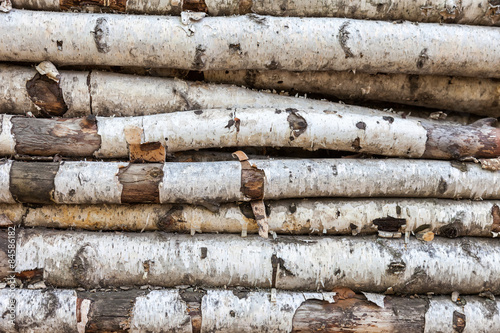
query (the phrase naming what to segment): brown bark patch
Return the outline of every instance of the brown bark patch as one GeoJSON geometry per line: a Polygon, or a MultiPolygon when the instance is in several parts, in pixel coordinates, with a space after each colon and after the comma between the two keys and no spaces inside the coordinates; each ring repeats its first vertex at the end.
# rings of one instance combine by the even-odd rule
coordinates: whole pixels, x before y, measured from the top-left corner
{"type": "Polygon", "coordinates": [[[454,311],[453,314],[453,328],[456,332],[461,333],[464,331],[466,324],[466,318],[465,314],[463,314],[457,311],[454,311]]]}
{"type": "Polygon", "coordinates": [[[239,5],[239,13],[240,15],[244,15],[252,12],[253,1],[251,0],[240,0],[239,5]]]}
{"type": "Polygon", "coordinates": [[[129,145],[130,159],[133,162],[165,162],[166,156],[165,147],[159,142],[150,142],[152,143],[147,143],[135,145],[129,145]]]}
{"type": "Polygon", "coordinates": [[[159,184],[163,179],[163,173],[162,164],[129,164],[128,166],[121,169],[118,173],[119,182],[123,185],[121,200],[122,203],[159,203],[159,184]]]}
{"type": "Polygon", "coordinates": [[[252,168],[250,169],[242,169],[241,174],[241,190],[244,195],[249,198],[253,200],[261,200],[264,195],[264,184],[265,174],[264,170],[256,168],[252,168]]]}
{"type": "Polygon", "coordinates": [[[42,114],[47,117],[58,116],[62,116],[67,112],[68,108],[64,100],[62,90],[60,87],[59,83],[49,78],[45,75],[41,75],[37,72],[34,77],[26,82],[26,87],[28,95],[34,104],[39,107],[42,114]]]}
{"type": "Polygon", "coordinates": [[[125,12],[126,10],[126,0],[60,0],[60,9],[63,11],[69,11],[85,9],[85,7],[100,7],[102,11],[106,11],[125,12]]]}
{"type": "Polygon", "coordinates": [[[94,116],[89,116],[85,118],[72,118],[44,119],[17,117],[12,117],[12,132],[16,139],[16,152],[20,154],[42,156],[51,156],[55,155],[80,157],[91,156],[100,148],[101,139],[97,132],[97,124],[94,116]]]}
{"type": "Polygon", "coordinates": [[[204,0],[184,0],[182,4],[182,11],[183,11],[203,12],[208,13],[208,8],[206,5],[204,0]]]}
{"type": "Polygon", "coordinates": [[[59,163],[27,162],[19,162],[15,161],[12,165],[10,173],[10,191],[16,201],[21,202],[28,203],[47,204],[45,203],[53,204],[53,193],[55,189],[54,180],[59,168],[59,163]]]}
{"type": "Polygon", "coordinates": [[[386,216],[388,217],[375,219],[371,222],[377,226],[379,231],[395,232],[399,231],[401,227],[402,226],[406,224],[406,219],[395,218],[390,216],[386,216]]]}
{"type": "Polygon", "coordinates": [[[495,232],[500,232],[500,209],[498,205],[493,205],[491,213],[493,218],[492,231],[495,232]]]}

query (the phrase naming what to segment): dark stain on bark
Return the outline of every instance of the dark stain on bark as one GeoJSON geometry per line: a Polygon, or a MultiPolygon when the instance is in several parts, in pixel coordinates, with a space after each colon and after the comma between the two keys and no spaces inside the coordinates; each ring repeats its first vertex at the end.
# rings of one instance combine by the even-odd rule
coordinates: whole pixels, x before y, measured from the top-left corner
{"type": "Polygon", "coordinates": [[[245,86],[252,88],[255,86],[256,78],[258,71],[254,70],[247,70],[244,78],[245,86]]]}
{"type": "Polygon", "coordinates": [[[228,122],[228,124],[223,128],[226,128],[231,129],[231,128],[235,123],[236,122],[232,119],[231,118],[228,122]]]}
{"type": "Polygon", "coordinates": [[[379,228],[377,229],[381,231],[394,232],[398,232],[401,227],[401,226],[406,224],[406,219],[402,219],[396,218],[390,216],[386,216],[388,217],[375,219],[371,222],[379,228]]]}
{"type": "Polygon", "coordinates": [[[275,254],[273,254],[271,258],[272,270],[273,270],[272,275],[272,288],[275,288],[278,276],[278,268],[282,276],[294,276],[296,275],[285,267],[285,261],[281,258],[279,257],[275,254]]]}
{"type": "Polygon", "coordinates": [[[466,326],[466,318],[465,314],[463,314],[457,311],[454,311],[453,314],[453,323],[452,321],[453,329],[458,333],[462,333],[464,330],[466,326]]]}
{"type": "Polygon", "coordinates": [[[181,223],[185,223],[186,221],[184,220],[182,215],[183,207],[182,205],[174,205],[167,213],[159,218],[156,224],[158,229],[164,231],[172,231],[177,229],[175,224],[181,223]]]}
{"type": "Polygon", "coordinates": [[[401,260],[402,261],[392,262],[390,263],[387,268],[386,272],[389,274],[401,274],[406,270],[406,266],[405,262],[401,260]]]}
{"type": "Polygon", "coordinates": [[[441,178],[438,185],[438,191],[440,194],[444,194],[446,191],[448,187],[448,185],[446,181],[441,177],[441,178]]]}
{"type": "Polygon", "coordinates": [[[101,17],[96,20],[96,24],[93,31],[95,44],[97,49],[99,53],[107,53],[110,51],[110,47],[108,43],[109,41],[108,39],[110,31],[109,25],[106,19],[101,17]]]}
{"type": "Polygon", "coordinates": [[[409,85],[410,94],[415,98],[415,96],[414,96],[419,89],[419,75],[408,75],[408,79],[409,85]]]}
{"type": "Polygon", "coordinates": [[[203,57],[205,54],[206,48],[202,45],[197,45],[196,49],[195,50],[195,56],[193,62],[193,68],[196,70],[201,70],[204,68],[205,64],[203,58],[203,57]]]}
{"type": "Polygon", "coordinates": [[[204,112],[201,110],[197,110],[193,112],[197,115],[200,115],[204,112]]]}
{"type": "Polygon", "coordinates": [[[500,232],[500,209],[498,205],[493,205],[491,212],[493,218],[492,231],[495,232],[500,232]]]}
{"type": "Polygon", "coordinates": [[[78,285],[88,289],[95,287],[89,280],[87,276],[87,271],[89,271],[91,266],[91,261],[94,258],[88,258],[87,253],[89,248],[92,252],[94,252],[90,244],[85,244],[79,249],[74,257],[73,257],[71,265],[72,265],[71,269],[71,273],[78,284],[78,285]]]}
{"type": "Polygon", "coordinates": [[[259,15],[251,13],[246,15],[248,19],[249,19],[254,22],[261,25],[266,25],[267,23],[266,17],[264,16],[259,15]]]}
{"type": "Polygon", "coordinates": [[[240,290],[241,289],[233,289],[232,291],[235,296],[239,298],[237,299],[246,299],[248,297],[249,291],[244,289],[240,290]]]}
{"type": "Polygon", "coordinates": [[[451,166],[463,172],[467,172],[468,171],[468,167],[466,163],[454,160],[450,162],[451,166]]]}
{"type": "Polygon", "coordinates": [[[201,259],[205,259],[207,257],[207,253],[208,251],[207,247],[201,247],[200,250],[201,252],[200,257],[201,259]]]}
{"type": "Polygon", "coordinates": [[[360,151],[361,149],[360,143],[360,139],[358,136],[351,144],[352,148],[356,151],[360,151]]]}
{"type": "Polygon", "coordinates": [[[306,131],[308,125],[306,120],[299,114],[297,109],[288,108],[286,110],[289,114],[287,118],[288,123],[294,137],[298,137],[303,133],[306,131]]]}
{"type": "Polygon", "coordinates": [[[182,11],[203,12],[208,13],[208,9],[205,3],[205,0],[185,0],[183,1],[182,2],[182,11]]]}
{"type": "Polygon", "coordinates": [[[345,21],[341,26],[339,30],[338,39],[339,42],[341,47],[344,52],[345,56],[346,59],[351,57],[355,57],[351,50],[347,45],[349,38],[350,33],[347,29],[350,23],[349,21],[345,21]]]}
{"type": "Polygon", "coordinates": [[[365,123],[361,121],[361,122],[356,123],[356,127],[359,129],[365,130],[366,128],[366,123],[365,123]]]}
{"type": "Polygon", "coordinates": [[[64,115],[67,112],[68,108],[64,100],[62,89],[60,88],[60,84],[49,78],[45,75],[41,75],[37,72],[34,77],[26,82],[26,87],[28,95],[33,103],[40,108],[42,115],[47,117],[60,116],[64,115]]]}
{"type": "Polygon", "coordinates": [[[29,162],[20,162],[14,161],[10,171],[10,192],[16,201],[24,203],[49,204],[53,204],[53,193],[55,189],[54,180],[59,168],[59,163],[29,162]]]}
{"type": "Polygon", "coordinates": [[[237,44],[229,44],[229,50],[234,51],[232,52],[237,52],[241,51],[241,47],[239,43],[237,44]]]}
{"type": "Polygon", "coordinates": [[[394,121],[394,118],[390,116],[383,116],[383,120],[388,121],[391,125],[394,121]]]}
{"type": "Polygon", "coordinates": [[[429,59],[429,57],[427,53],[427,48],[424,48],[419,55],[416,66],[417,66],[418,69],[422,69],[426,63],[429,59]]]}
{"type": "Polygon", "coordinates": [[[440,228],[438,234],[441,236],[449,238],[455,238],[459,237],[462,233],[463,226],[460,221],[459,223],[458,221],[443,226],[440,228]]]}
{"type": "Polygon", "coordinates": [[[273,58],[270,63],[265,65],[265,67],[269,70],[276,70],[280,68],[281,67],[280,63],[276,61],[273,58]]]}

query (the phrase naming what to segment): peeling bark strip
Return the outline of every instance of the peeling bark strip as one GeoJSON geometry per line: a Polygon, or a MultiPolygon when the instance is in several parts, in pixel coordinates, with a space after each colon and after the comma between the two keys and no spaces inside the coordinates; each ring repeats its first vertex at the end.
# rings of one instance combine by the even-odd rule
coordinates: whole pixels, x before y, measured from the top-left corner
{"type": "Polygon", "coordinates": [[[101,0],[84,1],[80,0],[49,0],[34,2],[26,0],[13,0],[13,8],[22,8],[38,10],[73,10],[94,10],[122,12],[163,15],[179,15],[181,11],[207,12],[211,16],[247,14],[251,13],[278,16],[343,17],[361,19],[392,20],[405,20],[419,22],[453,23],[479,25],[499,25],[499,16],[498,9],[492,0],[469,1],[461,1],[457,4],[443,0],[430,2],[423,0],[399,2],[395,4],[388,2],[365,2],[361,1],[345,2],[336,0],[295,1],[287,0],[278,2],[266,0],[237,0],[229,1],[219,0],[215,1],[193,0],[169,0],[158,2],[147,0],[140,0],[128,3],[122,0],[105,1],[101,0]]]}
{"type": "MultiPolygon", "coordinates": [[[[500,232],[500,201],[495,201],[384,199],[358,199],[354,200],[310,199],[300,200],[266,201],[269,230],[281,234],[351,235],[354,228],[360,234],[372,234],[380,230],[390,231],[379,221],[391,218],[406,225],[405,231],[415,231],[423,227],[440,236],[453,238],[464,236],[491,237],[495,233],[500,232]]],[[[170,232],[235,233],[256,233],[258,228],[248,204],[225,204],[220,206],[217,212],[212,212],[204,207],[178,204],[148,205],[51,205],[29,208],[19,204],[2,204],[0,208],[0,212],[13,223],[30,227],[71,228],[94,230],[152,231],[159,230],[170,232]]]]}
{"type": "Polygon", "coordinates": [[[133,128],[143,134],[136,138],[141,144],[158,143],[170,152],[219,147],[255,146],[298,147],[314,150],[327,149],[416,158],[449,159],[472,156],[480,158],[494,158],[500,156],[500,129],[493,127],[495,119],[488,118],[467,126],[446,125],[411,118],[406,119],[344,111],[314,110],[289,108],[285,110],[275,109],[245,109],[189,111],[139,117],[110,118],[97,116],[97,125],[93,117],[70,119],[42,119],[17,117],[3,118],[4,127],[12,126],[10,140],[17,143],[12,151],[5,150],[5,154],[20,154],[40,156],[50,156],[56,154],[71,156],[109,158],[128,158],[131,153],[127,137],[128,129],[133,128]]]}
{"type": "MultiPolygon", "coordinates": [[[[0,322],[0,329],[5,333],[22,332],[25,327],[35,333],[41,333],[51,329],[68,332],[82,332],[85,326],[87,332],[119,332],[128,328],[131,332],[171,330],[178,332],[227,332],[242,331],[253,333],[266,331],[275,332],[336,332],[347,330],[362,330],[392,332],[420,332],[453,331],[452,319],[455,312],[467,319],[467,332],[494,332],[500,330],[498,314],[499,302],[473,296],[467,297],[467,304],[462,307],[451,302],[449,297],[417,298],[412,299],[379,295],[384,301],[384,307],[379,307],[360,294],[351,294],[348,298],[330,297],[330,293],[302,293],[277,291],[275,302],[270,301],[271,293],[267,291],[249,291],[240,299],[234,290],[208,290],[207,294],[191,298],[195,293],[179,290],[100,292],[91,293],[68,290],[41,291],[21,289],[13,292],[18,305],[27,311],[17,313],[18,327],[10,326],[7,320],[0,322]],[[184,311],[191,304],[198,306],[202,312],[194,320],[187,318],[184,311]],[[31,314],[47,313],[47,306],[52,310],[47,321],[41,316],[31,314]],[[75,307],[81,314],[79,322],[75,307]],[[90,310],[84,304],[90,303],[90,310]]],[[[3,314],[7,310],[10,294],[4,289],[0,294],[0,309],[3,314]]]]}
{"type": "Polygon", "coordinates": [[[15,10],[0,17],[0,25],[13,33],[0,35],[0,60],[34,62],[48,60],[60,65],[94,65],[162,67],[197,70],[258,69],[276,69],[301,71],[356,70],[373,73],[381,72],[394,73],[449,75],[480,77],[500,77],[500,73],[490,68],[500,68],[500,44],[493,42],[498,40],[500,33],[495,27],[475,27],[459,25],[416,24],[408,23],[395,24],[381,21],[361,21],[333,18],[296,18],[258,17],[254,15],[218,18],[209,17],[193,23],[191,30],[176,17],[161,17],[125,15],[39,12],[15,10]],[[349,34],[348,40],[342,46],[338,39],[342,26],[344,35],[349,34]],[[428,59],[423,66],[417,66],[425,48],[428,59]],[[64,42],[64,53],[59,50],[54,35],[64,42]],[[229,44],[240,45],[240,51],[237,57],[229,44]],[[353,56],[346,59],[344,50],[347,46],[353,56]],[[440,43],[434,43],[436,34],[442,38],[440,43]],[[304,35],[317,37],[304,40],[304,35]],[[129,39],[132,44],[122,42],[129,39]],[[48,29],[53,34],[45,34],[48,29]],[[275,53],[279,47],[282,52],[275,53]]]}
{"type": "Polygon", "coordinates": [[[231,286],[270,288],[273,280],[277,289],[298,290],[331,290],[337,286],[344,286],[357,291],[384,292],[389,288],[397,293],[420,293],[433,292],[446,294],[456,291],[462,294],[476,294],[483,291],[489,291],[497,295],[500,291],[500,250],[496,239],[455,239],[437,238],[430,242],[410,241],[406,245],[402,239],[377,239],[373,237],[353,237],[349,238],[323,237],[313,240],[309,237],[278,237],[275,242],[253,236],[242,238],[237,235],[200,235],[196,237],[162,233],[122,234],[22,229],[18,231],[17,243],[16,268],[19,272],[42,268],[45,282],[58,287],[75,287],[82,286],[86,288],[143,285],[171,287],[179,285],[192,285],[222,287],[231,286]],[[279,269],[273,269],[273,262],[279,263],[279,269]],[[204,256],[200,248],[206,248],[204,256]]]}
{"type": "Polygon", "coordinates": [[[494,117],[500,117],[500,82],[492,79],[424,75],[389,74],[369,74],[349,71],[343,72],[301,72],[244,70],[236,71],[220,70],[222,71],[207,71],[203,73],[205,81],[240,85],[257,89],[271,89],[291,91],[295,93],[315,93],[333,96],[342,100],[365,101],[380,101],[434,108],[443,110],[458,111],[494,117]]]}
{"type": "MultiPolygon", "coordinates": [[[[1,203],[13,203],[12,196],[25,203],[42,203],[77,204],[121,203],[125,196],[130,203],[155,202],[156,185],[159,180],[159,203],[190,203],[216,209],[220,202],[250,201],[241,191],[241,171],[240,162],[232,162],[166,163],[162,165],[163,177],[160,171],[161,164],[147,164],[134,166],[122,171],[129,164],[118,162],[81,162],[56,163],[32,162],[8,162],[0,166],[0,180],[2,184],[1,203]],[[136,179],[129,184],[127,179],[136,179]]],[[[375,160],[323,159],[304,160],[259,160],[258,165],[265,173],[264,200],[317,197],[406,197],[480,199],[500,199],[500,173],[486,170],[475,164],[464,164],[467,168],[456,168],[452,163],[445,161],[415,161],[395,159],[375,160]]]]}

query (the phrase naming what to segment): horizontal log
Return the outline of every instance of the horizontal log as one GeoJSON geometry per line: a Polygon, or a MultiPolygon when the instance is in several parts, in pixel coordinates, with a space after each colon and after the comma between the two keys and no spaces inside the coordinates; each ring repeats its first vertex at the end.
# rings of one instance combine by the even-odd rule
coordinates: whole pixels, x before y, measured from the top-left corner
{"type": "Polygon", "coordinates": [[[296,98],[274,94],[259,92],[228,85],[205,84],[198,82],[191,82],[174,79],[121,74],[98,71],[60,71],[60,83],[39,76],[34,68],[0,64],[0,113],[25,115],[28,111],[37,116],[42,115],[72,117],[79,117],[92,115],[103,116],[136,116],[187,110],[222,108],[266,108],[270,107],[289,108],[318,109],[336,111],[341,110],[379,115],[387,115],[387,113],[372,109],[301,98],[296,98]],[[48,103],[54,100],[54,92],[45,86],[54,86],[61,91],[63,98],[56,103],[48,103]],[[44,85],[34,90],[27,87],[27,81],[32,81],[37,85],[44,85]],[[63,107],[67,108],[63,114],[55,112],[63,107]]]}
{"type": "Polygon", "coordinates": [[[396,240],[371,237],[325,237],[283,236],[271,241],[254,236],[243,238],[236,235],[199,235],[195,237],[158,232],[152,233],[108,233],[57,231],[38,229],[22,229],[17,232],[16,255],[16,271],[21,272],[42,269],[45,283],[59,287],[82,287],[86,288],[149,285],[168,287],[184,285],[211,286],[215,287],[236,286],[308,291],[315,290],[331,290],[335,287],[344,286],[356,291],[379,292],[392,291],[398,293],[424,293],[431,292],[447,294],[457,291],[463,294],[472,294],[489,291],[495,294],[500,293],[500,248],[496,239],[478,238],[459,238],[455,239],[437,238],[430,242],[396,240]]]}
{"type": "Polygon", "coordinates": [[[285,90],[295,93],[312,93],[330,96],[346,101],[364,101],[369,102],[378,101],[404,104],[445,110],[465,112],[498,118],[500,114],[499,108],[500,102],[500,81],[493,79],[422,75],[390,74],[370,74],[350,71],[338,72],[304,72],[244,70],[234,71],[223,70],[219,71],[207,71],[203,72],[204,79],[209,82],[242,85],[248,88],[285,90]]]}
{"type": "Polygon", "coordinates": [[[367,299],[364,295],[345,291],[334,293],[299,293],[280,291],[273,293],[266,291],[210,290],[197,293],[184,290],[131,291],[86,293],[69,290],[36,290],[16,289],[10,294],[4,290],[0,291],[0,311],[8,314],[10,299],[16,300],[16,318],[13,324],[6,320],[0,322],[0,329],[7,333],[22,332],[27,329],[34,333],[65,327],[65,332],[132,332],[169,330],[179,332],[315,332],[401,332],[455,332],[462,327],[462,332],[491,332],[500,330],[498,316],[499,302],[475,296],[465,296],[466,303],[463,307],[453,303],[449,297],[411,298],[377,295],[380,306],[367,299]],[[458,317],[463,321],[457,328],[458,317]]]}
{"type": "Polygon", "coordinates": [[[405,119],[382,113],[363,112],[362,108],[350,113],[345,107],[334,110],[283,108],[242,109],[234,108],[223,110],[219,109],[188,111],[137,117],[101,117],[41,119],[7,115],[0,115],[0,135],[4,140],[0,144],[0,155],[8,156],[16,154],[38,156],[60,155],[74,157],[125,158],[149,150],[148,145],[156,145],[161,153],[220,147],[295,147],[313,150],[325,149],[403,157],[439,159],[457,159],[462,157],[493,158],[500,156],[500,128],[492,127],[498,121],[494,118],[485,118],[469,125],[442,124],[414,118],[405,119]]]}
{"type": "Polygon", "coordinates": [[[235,0],[231,1],[223,0],[212,1],[200,0],[169,0],[158,2],[147,0],[126,1],[120,0],[109,2],[98,0],[91,1],[71,0],[47,0],[34,2],[26,0],[12,0],[13,8],[53,11],[108,11],[123,13],[151,14],[164,15],[180,15],[182,11],[206,12],[210,15],[234,15],[251,13],[278,16],[343,17],[362,19],[393,20],[405,20],[419,22],[454,23],[480,25],[499,25],[500,18],[499,5],[495,0],[465,0],[458,2],[448,2],[444,0],[431,2],[423,0],[413,1],[401,1],[397,3],[385,2],[376,3],[359,1],[354,1],[346,3],[338,0],[293,1],[288,0],[278,3],[267,0],[235,0]]]}
{"type": "MultiPolygon", "coordinates": [[[[380,231],[390,232],[427,230],[437,235],[448,237],[471,236],[490,237],[500,231],[500,215],[497,211],[500,201],[435,200],[421,199],[353,199],[347,200],[314,199],[302,200],[266,201],[268,229],[278,234],[303,234],[334,235],[371,234],[380,231]]],[[[221,205],[218,210],[214,212],[199,206],[176,204],[148,205],[45,205],[38,207],[27,207],[20,204],[0,204],[0,212],[14,224],[30,227],[70,228],[97,230],[152,231],[157,230],[186,233],[240,233],[244,235],[257,232],[258,228],[249,203],[221,205]]]]}
{"type": "Polygon", "coordinates": [[[0,25],[12,33],[0,35],[0,61],[38,62],[48,60],[58,65],[96,65],[162,67],[196,70],[278,69],[296,71],[333,70],[337,71],[350,70],[373,73],[398,73],[485,77],[500,77],[499,72],[491,69],[500,68],[500,45],[494,42],[499,39],[500,33],[496,27],[485,27],[454,25],[400,23],[332,18],[310,18],[278,17],[250,15],[219,18],[211,17],[185,24],[177,17],[41,12],[13,10],[0,17],[0,25]],[[302,36],[315,36],[306,40],[302,36]]]}
{"type": "MultiPolygon", "coordinates": [[[[242,175],[240,162],[174,163],[131,164],[119,162],[67,162],[57,163],[0,161],[0,203],[56,203],[60,204],[183,203],[199,204],[211,209],[217,209],[219,203],[253,200],[244,191],[244,186],[251,178],[242,175]]],[[[338,159],[314,159],[310,160],[259,160],[250,162],[264,173],[263,194],[264,200],[317,197],[379,197],[479,199],[500,199],[500,172],[481,169],[480,165],[442,161],[388,159],[382,160],[338,159]]]]}

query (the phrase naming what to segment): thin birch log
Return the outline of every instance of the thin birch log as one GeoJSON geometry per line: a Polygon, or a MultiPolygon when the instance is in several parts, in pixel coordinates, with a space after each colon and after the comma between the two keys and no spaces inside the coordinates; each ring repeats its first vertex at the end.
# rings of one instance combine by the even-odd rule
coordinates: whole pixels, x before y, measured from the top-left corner
{"type": "Polygon", "coordinates": [[[442,0],[428,1],[423,0],[413,1],[403,1],[395,3],[388,1],[375,2],[353,1],[348,3],[336,0],[294,1],[289,0],[278,2],[266,0],[197,0],[165,0],[158,2],[147,0],[140,0],[130,1],[122,0],[107,2],[101,0],[93,1],[69,0],[48,0],[35,2],[26,0],[13,0],[14,8],[54,11],[64,10],[105,11],[165,15],[179,15],[185,10],[204,12],[214,16],[223,15],[238,15],[252,13],[277,16],[344,17],[360,19],[393,20],[405,20],[419,22],[454,23],[480,25],[499,25],[500,18],[499,5],[495,0],[482,0],[478,1],[464,0],[451,2],[442,0]]]}
{"type": "Polygon", "coordinates": [[[277,291],[272,302],[273,293],[266,291],[256,291],[218,290],[212,289],[203,294],[177,290],[102,292],[91,293],[68,290],[14,290],[10,295],[6,290],[0,291],[0,309],[4,314],[10,299],[15,299],[22,310],[17,310],[17,326],[11,325],[6,321],[0,322],[0,329],[7,333],[21,332],[29,328],[31,333],[45,332],[52,328],[51,322],[59,323],[58,328],[65,327],[65,332],[83,332],[83,328],[93,332],[126,331],[133,332],[176,330],[174,332],[234,332],[238,331],[253,332],[337,332],[456,332],[458,318],[463,319],[461,332],[493,332],[500,329],[498,314],[499,302],[473,296],[466,296],[467,303],[463,307],[455,304],[448,297],[418,298],[405,298],[377,295],[381,301],[379,306],[360,294],[349,293],[347,297],[338,294],[329,301],[323,300],[327,294],[277,291]],[[47,323],[39,317],[44,313],[50,318],[47,323]]]}
{"type": "Polygon", "coordinates": [[[243,238],[236,235],[199,235],[195,237],[162,233],[108,233],[57,231],[38,229],[22,229],[17,232],[16,253],[16,271],[20,273],[37,269],[42,270],[44,282],[53,286],[72,288],[80,286],[86,288],[149,285],[172,287],[179,285],[191,285],[221,287],[232,286],[285,289],[290,290],[331,290],[335,287],[343,286],[356,291],[383,292],[390,290],[397,293],[450,293],[473,294],[485,291],[500,294],[500,248],[497,240],[482,238],[463,238],[455,239],[437,238],[431,242],[409,241],[368,237],[354,237],[346,238],[283,236],[271,241],[254,236],[243,238]]]}
{"type": "Polygon", "coordinates": [[[116,162],[73,162],[53,163],[8,161],[0,163],[0,203],[102,204],[137,203],[185,203],[200,204],[215,210],[221,202],[251,201],[255,191],[266,200],[317,197],[381,197],[479,199],[500,199],[500,172],[484,170],[479,165],[439,161],[421,161],[399,160],[314,159],[310,160],[290,160],[250,161],[260,169],[242,176],[240,162],[233,162],[142,164],[131,164],[116,162]],[[250,183],[256,175],[262,176],[261,180],[254,184],[250,183]]]}
{"type": "MultiPolygon", "coordinates": [[[[101,116],[136,116],[187,110],[226,108],[267,108],[271,107],[282,108],[319,109],[325,110],[353,112],[365,114],[388,116],[387,113],[372,109],[309,99],[291,97],[254,91],[228,85],[205,84],[174,79],[120,74],[97,71],[60,71],[60,83],[37,76],[37,70],[27,67],[4,65],[0,64],[0,113],[23,114],[30,112],[35,115],[45,114],[68,117],[79,117],[92,115],[101,116]],[[54,91],[46,87],[49,83],[55,89],[60,89],[63,98],[55,101],[54,91]],[[54,114],[56,109],[67,109],[63,114],[54,114]],[[27,81],[34,82],[28,87],[27,81]]],[[[396,114],[388,115],[399,118],[396,114]]]]}
{"type": "Polygon", "coordinates": [[[219,18],[207,18],[185,25],[176,17],[40,12],[14,10],[0,17],[0,25],[10,34],[0,34],[0,60],[36,62],[48,60],[58,65],[72,64],[159,67],[199,70],[276,69],[301,71],[356,70],[373,73],[377,72],[485,77],[500,77],[500,72],[491,69],[500,68],[500,44],[493,42],[499,39],[500,33],[496,27],[476,27],[457,25],[420,24],[406,23],[396,24],[380,21],[370,21],[329,18],[280,18],[254,15],[219,18]],[[305,40],[302,36],[314,36],[305,40]]]}
{"type": "MultiPolygon", "coordinates": [[[[446,237],[472,236],[491,237],[500,231],[500,201],[477,201],[389,199],[349,200],[316,199],[312,200],[266,201],[269,230],[279,234],[326,234],[333,235],[370,234],[379,231],[396,232],[400,229],[408,232],[426,228],[435,234],[446,237]]],[[[256,233],[258,229],[250,205],[243,204],[223,204],[216,213],[199,206],[177,204],[120,206],[116,205],[46,205],[39,207],[25,207],[19,204],[14,205],[0,204],[0,212],[14,224],[29,227],[74,228],[91,230],[164,231],[170,232],[211,233],[256,233]]]]}
{"type": "Polygon", "coordinates": [[[443,159],[456,159],[461,157],[494,158],[500,156],[500,129],[492,126],[498,121],[494,118],[484,118],[470,125],[443,124],[410,118],[405,119],[381,114],[362,113],[362,108],[353,113],[341,108],[337,111],[288,108],[237,109],[227,110],[216,109],[179,112],[138,117],[94,117],[62,119],[41,119],[7,115],[0,115],[0,136],[5,139],[0,144],[0,156],[18,155],[49,156],[57,154],[64,156],[110,158],[126,158],[132,155],[133,150],[148,150],[149,144],[157,145],[161,153],[220,147],[298,147],[312,150],[327,149],[401,157],[443,159]]]}
{"type": "Polygon", "coordinates": [[[342,100],[361,101],[381,101],[426,107],[454,111],[466,112],[485,116],[500,117],[500,83],[492,79],[440,76],[393,74],[369,74],[358,72],[302,72],[242,70],[238,71],[229,71],[203,71],[204,79],[209,82],[225,83],[245,86],[249,88],[282,90],[303,93],[314,93],[333,96],[342,100]]]}

